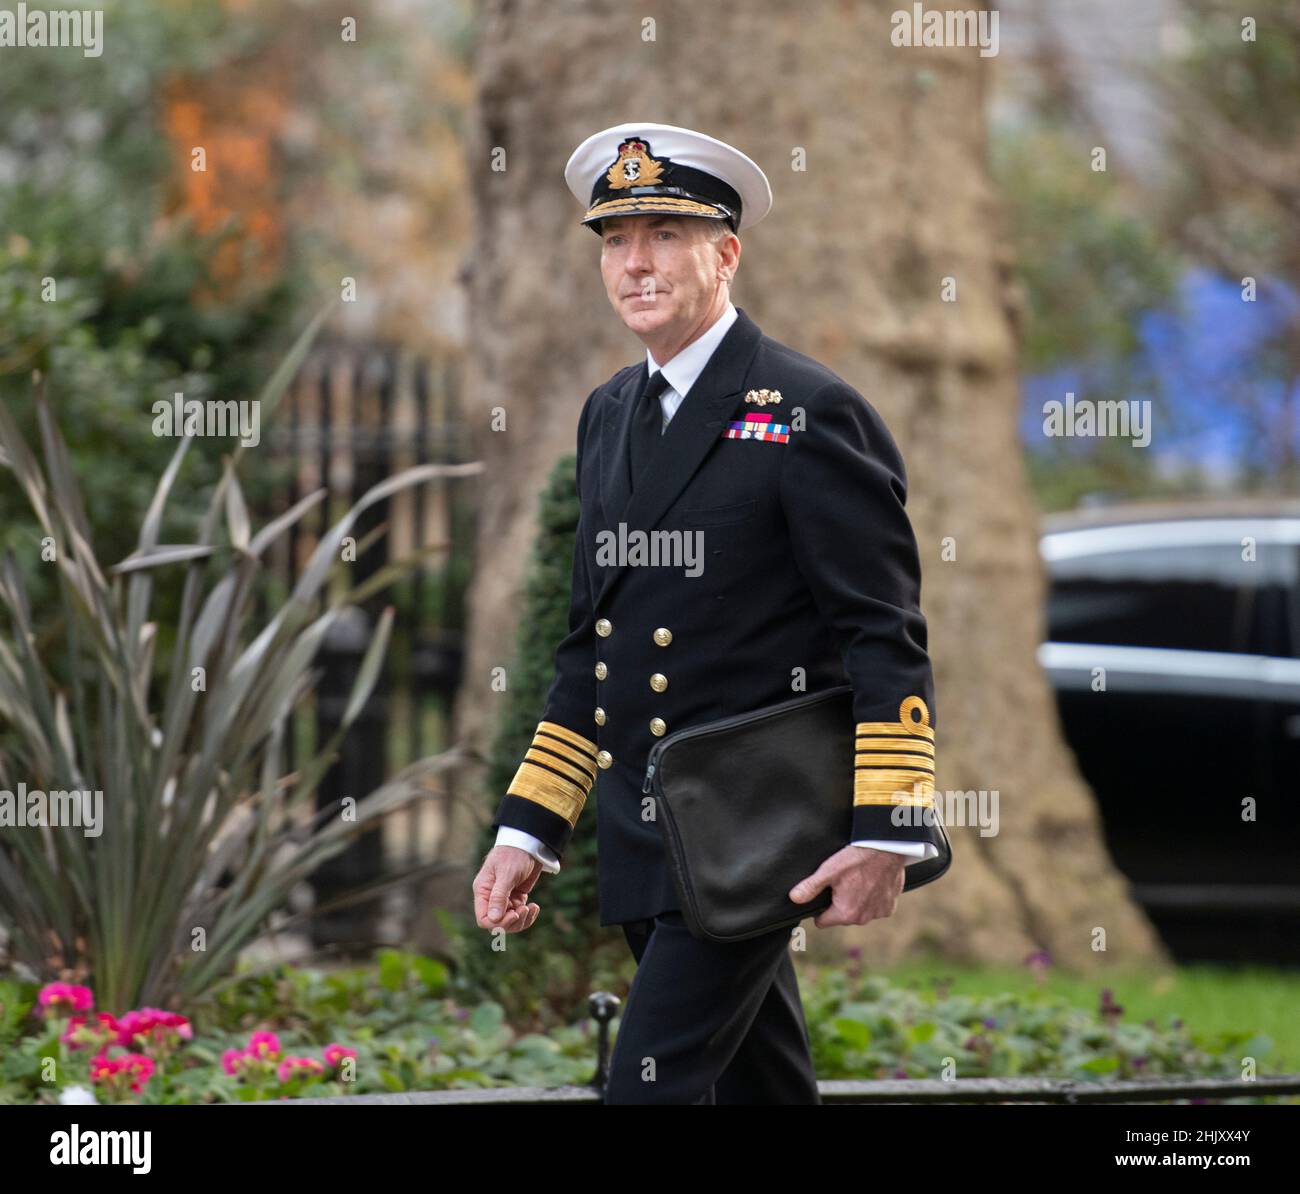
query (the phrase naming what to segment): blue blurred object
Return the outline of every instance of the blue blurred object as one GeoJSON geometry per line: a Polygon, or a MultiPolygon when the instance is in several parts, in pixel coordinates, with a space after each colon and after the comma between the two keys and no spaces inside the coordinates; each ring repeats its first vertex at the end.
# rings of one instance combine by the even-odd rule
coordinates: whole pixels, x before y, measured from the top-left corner
{"type": "Polygon", "coordinates": [[[1255,301],[1244,301],[1242,284],[1199,269],[1182,276],[1176,309],[1149,312],[1137,326],[1138,350],[1124,361],[1076,361],[1023,379],[1020,429],[1023,444],[1030,453],[1045,454],[1061,450],[1082,455],[1096,450],[1097,438],[1077,437],[1055,440],[1044,433],[1044,404],[1073,393],[1077,399],[1151,401],[1156,430],[1149,448],[1163,469],[1185,464],[1195,465],[1221,486],[1248,469],[1265,476],[1300,457],[1300,384],[1285,348],[1287,334],[1300,318],[1300,292],[1277,278],[1259,278],[1255,301]]]}

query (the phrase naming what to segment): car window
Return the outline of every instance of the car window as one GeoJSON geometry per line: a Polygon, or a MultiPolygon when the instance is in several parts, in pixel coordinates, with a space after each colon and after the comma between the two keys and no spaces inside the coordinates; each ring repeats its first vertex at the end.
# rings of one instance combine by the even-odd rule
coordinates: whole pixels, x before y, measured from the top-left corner
{"type": "Polygon", "coordinates": [[[1053,583],[1046,613],[1051,641],[1096,643],[1225,652],[1246,652],[1250,641],[1254,594],[1252,588],[1204,581],[1179,582],[1171,580],[1151,581],[1115,577],[1097,580],[1079,578],[1053,583]]]}
{"type": "Polygon", "coordinates": [[[1251,589],[1253,600],[1247,642],[1243,649],[1246,653],[1281,657],[1293,657],[1294,642],[1290,608],[1293,592],[1278,585],[1267,585],[1251,589]]]}
{"type": "Polygon", "coordinates": [[[1047,612],[1049,636],[1053,641],[1083,642],[1295,657],[1300,613],[1300,549],[1277,532],[1277,526],[1228,522],[1197,526],[1188,523],[1092,530],[1045,536],[1042,551],[1052,581],[1047,612]],[[1254,540],[1251,555],[1242,550],[1246,534],[1254,540]],[[1205,526],[1214,528],[1210,539],[1200,538],[1205,526]]]}

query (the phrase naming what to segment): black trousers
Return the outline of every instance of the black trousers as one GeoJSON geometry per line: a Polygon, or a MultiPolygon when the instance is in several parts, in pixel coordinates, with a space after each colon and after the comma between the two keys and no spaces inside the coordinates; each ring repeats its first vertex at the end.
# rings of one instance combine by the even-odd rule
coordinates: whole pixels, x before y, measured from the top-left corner
{"type": "Polygon", "coordinates": [[[820,1104],[796,976],[789,954],[789,928],[739,942],[715,945],[692,937],[679,910],[620,926],[639,964],[618,1027],[604,1100],[608,1104],[820,1104]]]}

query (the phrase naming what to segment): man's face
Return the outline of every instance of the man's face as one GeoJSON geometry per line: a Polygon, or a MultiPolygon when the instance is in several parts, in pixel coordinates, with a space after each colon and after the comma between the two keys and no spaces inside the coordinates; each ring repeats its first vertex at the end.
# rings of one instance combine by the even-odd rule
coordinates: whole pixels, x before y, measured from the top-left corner
{"type": "Polygon", "coordinates": [[[720,250],[729,243],[726,236],[714,242],[706,238],[706,219],[656,214],[641,214],[602,221],[601,272],[609,301],[628,328],[641,336],[670,325],[692,327],[706,314],[716,295],[724,263],[720,250]]]}

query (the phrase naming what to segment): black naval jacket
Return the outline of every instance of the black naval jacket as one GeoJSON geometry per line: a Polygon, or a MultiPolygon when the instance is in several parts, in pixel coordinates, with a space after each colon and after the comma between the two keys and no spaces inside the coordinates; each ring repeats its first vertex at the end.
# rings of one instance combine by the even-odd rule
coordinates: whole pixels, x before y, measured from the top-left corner
{"type": "Polygon", "coordinates": [[[905,510],[906,478],[903,460],[883,420],[859,393],[820,363],[771,339],[739,307],[735,319],[669,423],[633,494],[627,449],[631,413],[648,377],[645,362],[621,370],[587,397],[577,426],[577,473],[580,513],[573,562],[569,633],[555,651],[555,675],[532,743],[491,823],[527,831],[562,856],[594,781],[597,787],[597,842],[601,925],[645,918],[679,906],[644,781],[649,749],[664,734],[844,683],[852,684],[856,739],[852,832],[848,840],[932,841],[943,857],[949,851],[938,826],[922,815],[895,821],[898,790],[915,806],[933,807],[934,699],[916,541],[905,510]],[[688,561],[629,565],[619,547],[636,530],[702,533],[702,570],[688,561]],[[729,424],[757,411],[790,428],[787,441],[724,437],[729,424]],[[756,405],[758,390],[779,391],[780,401],[756,405]]]}

